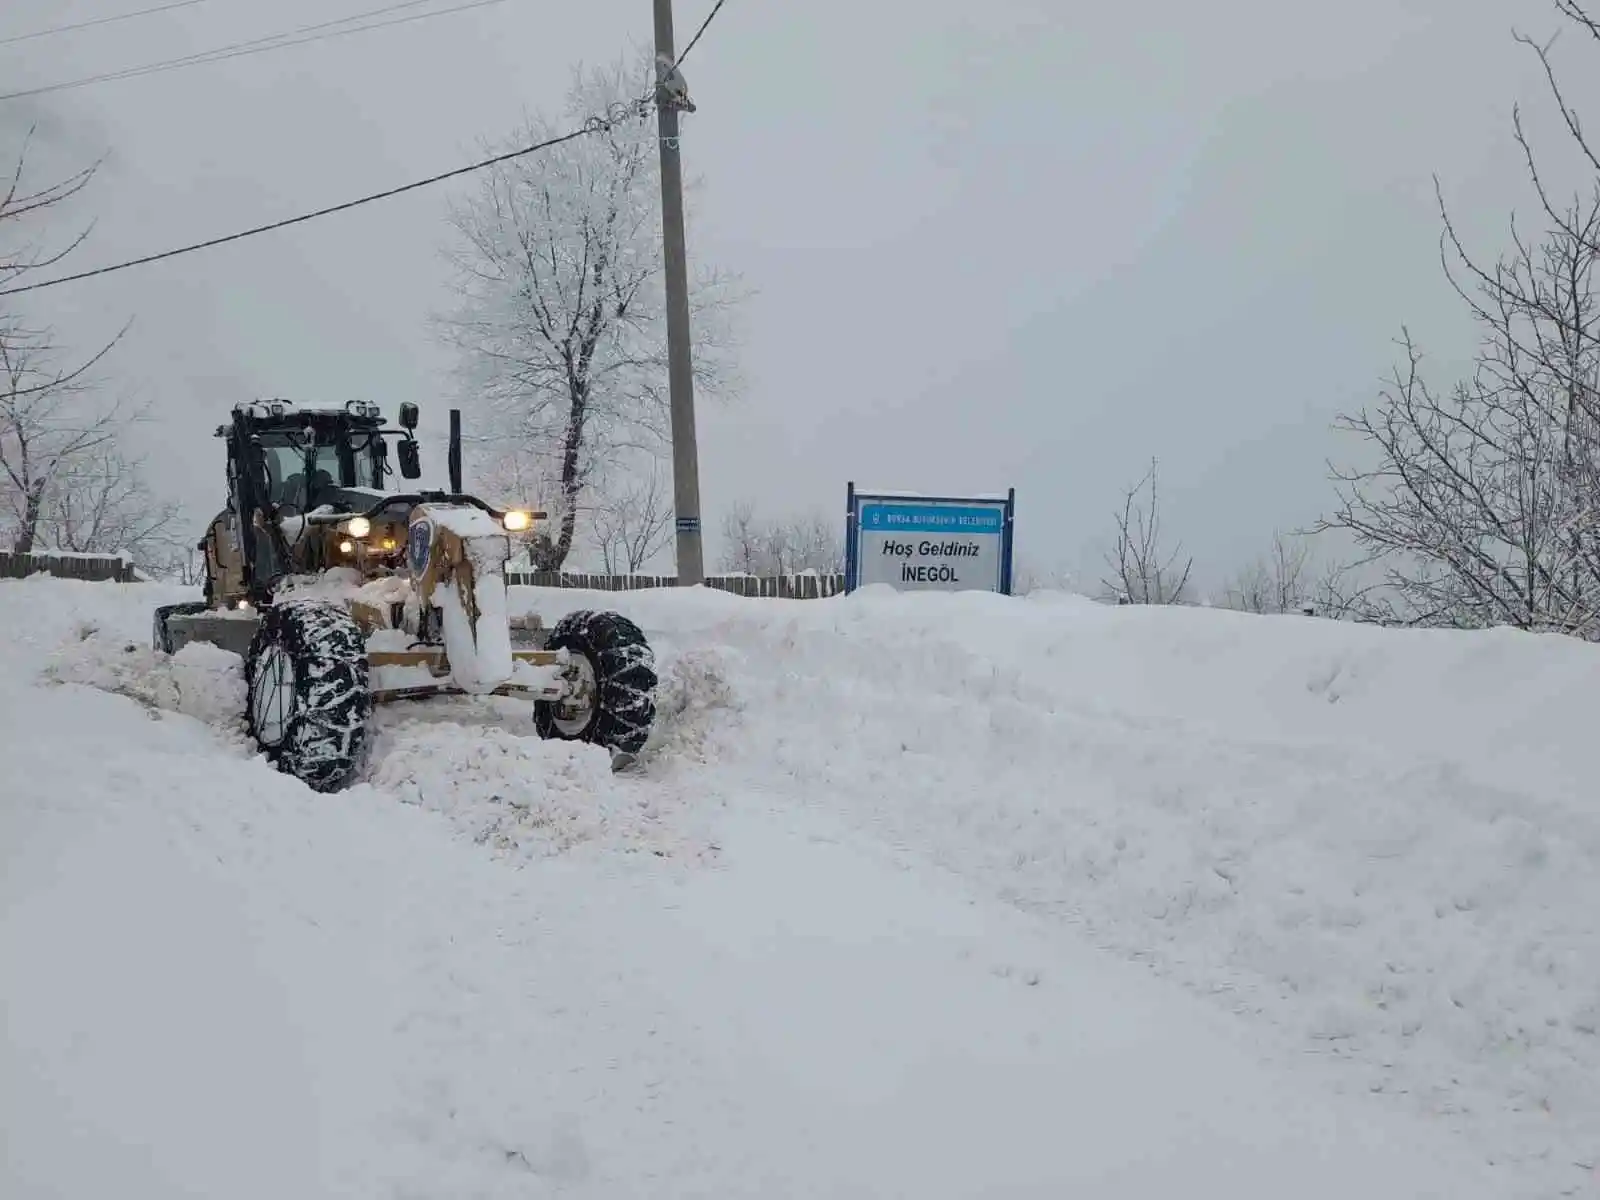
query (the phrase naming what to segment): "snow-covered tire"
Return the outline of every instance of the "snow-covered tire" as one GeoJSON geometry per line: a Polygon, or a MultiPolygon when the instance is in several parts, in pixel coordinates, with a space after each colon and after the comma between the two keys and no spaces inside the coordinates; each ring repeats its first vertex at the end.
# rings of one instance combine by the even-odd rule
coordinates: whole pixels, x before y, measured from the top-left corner
{"type": "Polygon", "coordinates": [[[546,739],[583,741],[607,747],[614,754],[630,759],[642,750],[654,725],[657,678],[653,651],[639,627],[619,613],[582,610],[568,614],[555,625],[546,644],[549,649],[565,649],[584,660],[579,672],[593,677],[593,703],[573,706],[551,701],[535,701],[534,718],[537,734],[546,739]]]}
{"type": "Polygon", "coordinates": [[[285,600],[265,609],[245,659],[248,730],[272,765],[318,792],[334,792],[347,784],[362,765],[368,746],[369,723],[373,707],[364,635],[345,606],[316,599],[285,600]]]}

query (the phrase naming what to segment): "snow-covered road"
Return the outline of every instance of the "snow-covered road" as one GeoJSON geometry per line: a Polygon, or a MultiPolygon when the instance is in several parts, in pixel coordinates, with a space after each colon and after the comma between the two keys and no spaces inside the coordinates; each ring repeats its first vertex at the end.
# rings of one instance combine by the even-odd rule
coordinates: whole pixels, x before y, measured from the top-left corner
{"type": "MultiPolygon", "coordinates": [[[[611,776],[599,751],[540,742],[479,704],[386,712],[368,783],[336,797],[315,796],[253,758],[232,724],[239,683],[228,658],[195,648],[163,666],[144,650],[159,589],[34,581],[0,585],[0,621],[21,635],[0,649],[0,1004],[5,1197],[330,1196],[1541,1196],[1598,1194],[1600,950],[1600,818],[1581,786],[1600,762],[1568,709],[1600,698],[1590,648],[1503,637],[1440,639],[1203,613],[1130,613],[1074,603],[903,596],[792,604],[680,593],[603,598],[642,621],[662,657],[664,737],[635,777],[611,776]]],[[[523,593],[549,617],[600,598],[523,593]]]]}

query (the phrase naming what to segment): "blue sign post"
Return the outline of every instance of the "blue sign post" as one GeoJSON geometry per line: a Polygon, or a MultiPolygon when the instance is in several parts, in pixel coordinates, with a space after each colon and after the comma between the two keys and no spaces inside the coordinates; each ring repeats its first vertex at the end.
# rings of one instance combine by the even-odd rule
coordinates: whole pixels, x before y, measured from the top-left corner
{"type": "Polygon", "coordinates": [[[845,588],[848,593],[865,584],[884,583],[898,590],[921,591],[985,590],[1011,595],[1015,488],[1004,497],[969,498],[859,492],[852,481],[847,488],[847,516],[845,588]]]}

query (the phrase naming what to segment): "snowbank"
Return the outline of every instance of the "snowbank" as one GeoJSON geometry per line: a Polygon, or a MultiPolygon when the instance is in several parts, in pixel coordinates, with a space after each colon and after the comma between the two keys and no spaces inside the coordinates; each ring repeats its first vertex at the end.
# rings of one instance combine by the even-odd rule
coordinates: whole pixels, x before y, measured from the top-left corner
{"type": "Polygon", "coordinates": [[[714,655],[740,710],[710,727],[706,754],[754,788],[780,778],[795,801],[846,820],[1014,905],[1073,924],[1097,941],[1272,1031],[1277,1046],[1327,1061],[1334,1084],[1447,1118],[1495,1160],[1550,1189],[1600,1184],[1600,742],[1587,729],[1600,707],[1600,647],[1515,632],[1409,632],[1357,627],[1311,618],[1100,605],[1063,594],[921,596],[869,590],[831,601],[750,601],[707,591],[610,595],[514,590],[513,603],[553,618],[571,607],[620,607],[656,640],[714,655]]]}
{"type": "Polygon", "coordinates": [[[608,593],[511,589],[513,612],[616,608],[637,619],[658,650],[663,724],[635,775],[611,776],[599,754],[526,736],[488,699],[386,710],[366,783],[334,798],[315,796],[267,768],[233,733],[237,679],[224,655],[145,656],[151,608],[180,590],[34,580],[0,586],[0,755],[10,774],[0,810],[0,950],[7,1017],[0,1109],[16,1139],[0,1192],[70,1194],[386,1195],[964,1195],[1537,1197],[1600,1194],[1600,813],[1591,789],[1600,748],[1576,726],[1600,701],[1596,650],[1551,638],[1400,633],[1214,612],[1106,608],[1072,598],[861,594],[824,601],[750,600],[709,589],[608,593]],[[1207,998],[1210,1010],[1147,971],[1085,948],[1084,937],[1207,998]],[[275,1130],[268,1168],[251,1144],[249,1128],[275,1130]],[[1490,1187],[1463,1164],[1493,1162],[1490,1187]],[[152,1146],[136,1164],[113,1147],[152,1146]]]}

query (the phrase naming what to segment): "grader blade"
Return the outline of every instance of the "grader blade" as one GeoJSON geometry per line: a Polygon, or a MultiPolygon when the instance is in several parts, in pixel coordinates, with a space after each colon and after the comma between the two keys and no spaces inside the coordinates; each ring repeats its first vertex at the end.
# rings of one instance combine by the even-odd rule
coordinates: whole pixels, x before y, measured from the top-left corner
{"type": "Polygon", "coordinates": [[[169,653],[176,653],[191,642],[209,643],[244,657],[260,624],[259,614],[254,609],[206,610],[201,606],[201,611],[158,612],[154,637],[154,648],[169,653]]]}

